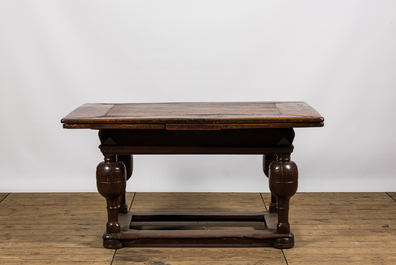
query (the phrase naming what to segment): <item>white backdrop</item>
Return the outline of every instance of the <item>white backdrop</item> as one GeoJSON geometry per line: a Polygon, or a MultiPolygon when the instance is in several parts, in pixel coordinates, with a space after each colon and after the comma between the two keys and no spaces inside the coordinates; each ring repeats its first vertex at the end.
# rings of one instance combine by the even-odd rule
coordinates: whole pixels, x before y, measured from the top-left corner
{"type": "MultiPolygon", "coordinates": [[[[299,167],[300,178],[299,191],[396,191],[396,178],[394,168],[396,161],[396,105],[396,0],[369,1],[357,0],[315,1],[215,0],[75,1],[0,1],[0,162],[0,192],[41,191],[96,191],[95,168],[102,159],[95,130],[63,130],[59,120],[82,103],[224,101],[268,101],[303,100],[316,108],[326,119],[324,128],[296,129],[295,150],[292,157],[299,167]]],[[[267,179],[262,172],[261,156],[135,156],[134,174],[128,184],[128,191],[226,191],[247,192],[268,191],[267,179]]]]}

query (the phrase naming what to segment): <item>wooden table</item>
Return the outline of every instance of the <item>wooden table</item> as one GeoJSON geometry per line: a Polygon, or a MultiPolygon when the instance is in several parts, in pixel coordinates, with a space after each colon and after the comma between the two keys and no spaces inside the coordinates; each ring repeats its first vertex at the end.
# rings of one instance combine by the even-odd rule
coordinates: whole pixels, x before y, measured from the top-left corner
{"type": "Polygon", "coordinates": [[[100,148],[105,160],[97,166],[97,185],[99,193],[106,199],[108,215],[106,231],[103,236],[104,247],[118,249],[124,246],[159,245],[169,244],[176,245],[229,245],[272,246],[278,248],[291,248],[294,244],[294,238],[290,230],[289,217],[289,200],[297,192],[298,171],[295,163],[289,159],[294,148],[292,144],[295,135],[293,127],[322,127],[324,119],[318,112],[304,102],[223,102],[219,103],[174,103],[86,104],[78,108],[61,120],[65,129],[92,129],[99,130],[100,148]],[[175,213],[129,212],[125,200],[126,181],[132,176],[133,154],[263,154],[263,171],[268,178],[272,196],[269,211],[255,212],[229,212],[175,213]],[[263,230],[145,230],[131,224],[133,222],[162,225],[169,222],[173,224],[211,222],[232,223],[239,222],[254,223],[261,222],[267,227],[263,230]]]}

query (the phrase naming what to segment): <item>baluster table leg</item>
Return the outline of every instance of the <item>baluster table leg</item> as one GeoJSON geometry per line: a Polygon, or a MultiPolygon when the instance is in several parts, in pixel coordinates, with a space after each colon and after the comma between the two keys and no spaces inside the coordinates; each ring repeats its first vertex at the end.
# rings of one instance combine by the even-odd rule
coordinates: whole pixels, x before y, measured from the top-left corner
{"type": "MultiPolygon", "coordinates": [[[[270,164],[274,161],[276,161],[276,155],[264,155],[263,158],[263,170],[266,176],[269,177],[269,168],[270,164]]],[[[275,196],[271,192],[271,201],[269,205],[269,212],[272,213],[277,213],[277,201],[275,196]]]]}
{"type": "Polygon", "coordinates": [[[108,220],[105,233],[103,237],[104,241],[103,245],[106,248],[122,248],[123,246],[121,242],[117,240],[117,236],[120,232],[120,224],[118,221],[118,198],[125,193],[126,187],[126,167],[121,161],[117,161],[117,155],[110,155],[106,154],[104,162],[99,163],[96,173],[97,179],[97,187],[100,194],[106,199],[108,215],[108,220]]]}
{"type": "MultiPolygon", "coordinates": [[[[276,196],[278,203],[278,212],[277,233],[282,234],[290,234],[289,213],[289,202],[291,197],[296,193],[298,184],[298,171],[297,166],[294,162],[290,160],[290,154],[281,154],[277,156],[277,160],[271,163],[269,167],[269,184],[271,192],[276,196]]],[[[274,247],[283,248],[289,248],[293,247],[294,243],[294,238],[292,237],[290,238],[280,238],[274,243],[274,247]]]]}

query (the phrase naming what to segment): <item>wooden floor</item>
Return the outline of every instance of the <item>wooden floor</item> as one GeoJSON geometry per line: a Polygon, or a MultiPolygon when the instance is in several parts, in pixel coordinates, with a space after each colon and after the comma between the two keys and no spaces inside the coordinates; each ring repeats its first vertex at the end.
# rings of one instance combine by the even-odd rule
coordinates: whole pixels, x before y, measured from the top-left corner
{"type": "MultiPolygon", "coordinates": [[[[106,216],[104,199],[98,193],[0,194],[0,264],[100,264],[109,265],[132,264],[162,265],[197,264],[256,264],[396,264],[396,192],[391,193],[299,193],[292,198],[290,218],[292,231],[295,235],[295,248],[284,250],[269,248],[153,248],[124,248],[116,251],[102,248],[101,236],[104,231],[106,216]]],[[[269,194],[249,193],[128,193],[128,201],[132,203],[132,210],[145,211],[260,211],[269,206],[269,194]]]]}

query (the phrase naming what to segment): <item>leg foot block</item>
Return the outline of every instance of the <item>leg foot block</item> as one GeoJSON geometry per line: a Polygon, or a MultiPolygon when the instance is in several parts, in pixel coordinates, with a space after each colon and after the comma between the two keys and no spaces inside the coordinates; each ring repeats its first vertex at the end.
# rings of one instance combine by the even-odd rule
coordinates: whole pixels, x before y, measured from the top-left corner
{"type": "Polygon", "coordinates": [[[290,237],[285,238],[281,238],[277,239],[275,243],[272,246],[275,248],[281,249],[285,249],[292,248],[294,245],[294,238],[293,234],[290,234],[290,237]]]}
{"type": "Polygon", "coordinates": [[[103,246],[104,248],[113,249],[118,249],[123,248],[123,244],[118,240],[117,239],[113,239],[113,237],[107,234],[106,233],[103,237],[103,246]]]}
{"type": "Polygon", "coordinates": [[[103,247],[109,249],[118,249],[123,248],[123,244],[117,240],[103,240],[103,247]]]}

